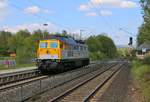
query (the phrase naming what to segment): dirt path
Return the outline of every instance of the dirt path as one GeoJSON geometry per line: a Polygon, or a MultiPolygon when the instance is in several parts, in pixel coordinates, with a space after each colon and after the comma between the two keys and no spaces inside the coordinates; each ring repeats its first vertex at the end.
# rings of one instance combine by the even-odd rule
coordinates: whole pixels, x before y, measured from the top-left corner
{"type": "Polygon", "coordinates": [[[130,77],[128,90],[127,97],[125,101],[125,102],[129,102],[127,101],[132,102],[147,102],[145,101],[144,101],[144,97],[142,95],[142,91],[141,90],[138,82],[132,79],[132,77],[130,77]],[[130,99],[130,100],[129,101],[129,99],[130,99]]]}

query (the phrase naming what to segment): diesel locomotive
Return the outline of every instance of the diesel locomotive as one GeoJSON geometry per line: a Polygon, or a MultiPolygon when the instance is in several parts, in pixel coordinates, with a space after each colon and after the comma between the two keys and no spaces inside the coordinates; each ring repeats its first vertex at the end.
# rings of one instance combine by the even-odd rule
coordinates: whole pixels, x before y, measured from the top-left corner
{"type": "Polygon", "coordinates": [[[83,41],[79,40],[75,40],[74,38],[66,36],[54,35],[53,36],[49,36],[49,37],[45,39],[39,40],[39,46],[37,52],[37,64],[38,68],[41,72],[62,71],[79,67],[85,66],[89,64],[89,56],[88,47],[83,41]]]}

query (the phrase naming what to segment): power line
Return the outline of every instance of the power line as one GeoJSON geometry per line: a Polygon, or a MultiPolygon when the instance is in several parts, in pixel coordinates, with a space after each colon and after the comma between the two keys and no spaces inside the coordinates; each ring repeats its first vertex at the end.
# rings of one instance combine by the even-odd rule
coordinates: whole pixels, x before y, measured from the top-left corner
{"type": "MultiPolygon", "coordinates": [[[[121,31],[121,30],[127,33],[129,37],[133,36],[133,37],[137,36],[135,35],[132,33],[131,33],[127,30],[126,29],[128,28],[122,27],[121,28],[119,27],[113,22],[113,27],[116,29],[121,31]]],[[[112,21],[110,16],[106,18],[108,18],[108,19],[112,21]]]]}
{"type": "MultiPolygon", "coordinates": [[[[36,5],[44,10],[48,10],[48,9],[40,5],[41,4],[36,3],[31,0],[27,0],[30,4],[35,5],[36,5]]],[[[71,31],[71,28],[69,26],[65,26],[61,24],[55,23],[53,21],[53,23],[61,26],[62,27],[66,28],[71,31]]]]}
{"type": "Polygon", "coordinates": [[[121,30],[125,32],[131,36],[131,34],[134,38],[136,36],[123,28],[119,28],[119,30],[121,30]]]}
{"type": "Polygon", "coordinates": [[[102,22],[103,20],[107,27],[108,26],[111,30],[112,28],[112,32],[114,30],[112,26],[111,27],[111,23],[110,25],[109,23],[105,18],[103,15],[102,17],[99,13],[101,12],[98,10],[101,10],[102,7],[101,6],[100,4],[99,6],[100,7],[99,9],[96,5],[96,7],[94,7],[95,6],[92,2],[91,4],[91,1],[89,0],[89,4],[90,3],[95,9],[96,10],[102,19],[102,22]]]}
{"type": "MultiPolygon", "coordinates": [[[[109,25],[109,21],[106,20],[104,16],[102,16],[105,22],[109,27],[110,28],[113,30],[114,30],[115,33],[115,31],[114,28],[118,30],[121,30],[127,33],[129,37],[130,36],[131,38],[131,34],[133,37],[137,36],[131,33],[126,30],[125,31],[122,27],[121,29],[114,24],[113,23],[113,27],[110,23],[109,25]]],[[[96,5],[96,9],[99,13],[99,7],[98,9],[96,5]]],[[[100,5],[99,6],[101,11],[102,6],[100,5]]],[[[112,22],[112,19],[111,21],[110,17],[106,17],[109,18],[110,21],[112,22]]],[[[89,2],[90,2],[90,1],[89,0],[89,2]]],[[[92,4],[92,3],[91,2],[91,4],[92,4]]]]}
{"type": "Polygon", "coordinates": [[[36,3],[31,0],[27,0],[29,3],[35,5],[35,4],[39,7],[44,9],[48,9],[41,6],[41,5],[36,3]]]}
{"type": "MultiPolygon", "coordinates": [[[[46,9],[48,8],[43,7],[39,4],[36,3],[31,0],[27,0],[30,4],[35,5],[36,5],[41,8],[44,9],[48,10],[46,9]]],[[[88,28],[86,28],[86,29],[90,29],[88,28]]],[[[88,30],[83,30],[85,31],[86,31],[88,30]]],[[[86,27],[82,28],[84,29],[84,28],[86,27]]],[[[81,29],[80,28],[80,30],[81,30],[81,29]]],[[[81,33],[80,32],[80,34],[81,34],[81,33]]]]}
{"type": "MultiPolygon", "coordinates": [[[[51,23],[58,26],[59,27],[63,27],[61,28],[70,30],[70,28],[66,26],[59,24],[49,19],[44,17],[37,14],[31,14],[31,15],[36,17],[40,19],[45,22],[46,21],[50,21],[50,23],[51,23]]],[[[9,2],[9,6],[10,5],[15,8],[19,10],[19,11],[23,11],[24,9],[21,7],[11,2],[9,2]]]]}

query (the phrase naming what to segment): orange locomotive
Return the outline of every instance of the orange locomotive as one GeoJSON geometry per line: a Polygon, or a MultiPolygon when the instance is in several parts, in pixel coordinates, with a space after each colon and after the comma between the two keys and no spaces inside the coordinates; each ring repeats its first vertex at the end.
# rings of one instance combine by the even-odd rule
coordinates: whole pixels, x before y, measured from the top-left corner
{"type": "Polygon", "coordinates": [[[40,40],[39,43],[39,47],[37,53],[37,65],[40,71],[43,72],[47,72],[54,71],[58,72],[59,71],[63,71],[68,69],[72,69],[78,67],[84,66],[89,64],[89,59],[88,48],[86,44],[82,41],[78,41],[73,39],[73,38],[66,36],[63,37],[59,35],[54,35],[56,36],[52,36],[47,39],[40,40]]]}

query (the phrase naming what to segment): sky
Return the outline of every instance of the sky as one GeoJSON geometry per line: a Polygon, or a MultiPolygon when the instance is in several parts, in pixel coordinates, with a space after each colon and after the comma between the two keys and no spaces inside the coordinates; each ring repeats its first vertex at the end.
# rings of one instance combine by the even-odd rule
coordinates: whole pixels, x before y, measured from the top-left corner
{"type": "Polygon", "coordinates": [[[143,20],[141,12],[141,8],[138,0],[0,0],[0,30],[4,30],[14,32],[16,32],[21,29],[27,29],[32,32],[33,31],[37,29],[47,30],[50,32],[61,32],[62,30],[79,35],[81,30],[82,36],[82,38],[86,38],[92,35],[97,35],[102,33],[106,33],[106,35],[112,38],[117,45],[127,45],[129,41],[129,37],[133,37],[134,39],[134,45],[136,41],[136,36],[138,33],[138,29],[143,22],[143,20]],[[49,26],[44,26],[45,22],[49,26]]]}

